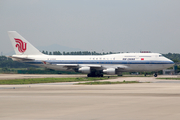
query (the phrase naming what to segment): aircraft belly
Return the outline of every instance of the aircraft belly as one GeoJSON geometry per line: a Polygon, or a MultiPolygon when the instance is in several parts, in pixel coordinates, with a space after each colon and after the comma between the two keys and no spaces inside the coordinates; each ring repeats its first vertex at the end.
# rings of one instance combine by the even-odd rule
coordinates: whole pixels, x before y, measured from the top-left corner
{"type": "MultiPolygon", "coordinates": [[[[131,64],[133,65],[129,65],[127,69],[123,70],[126,71],[133,72],[138,71],[136,72],[140,71],[138,72],[145,71],[158,71],[169,67],[167,67],[168,65],[160,64],[135,64],[137,65],[131,64]]],[[[169,65],[169,66],[173,66],[171,65],[169,65]]]]}

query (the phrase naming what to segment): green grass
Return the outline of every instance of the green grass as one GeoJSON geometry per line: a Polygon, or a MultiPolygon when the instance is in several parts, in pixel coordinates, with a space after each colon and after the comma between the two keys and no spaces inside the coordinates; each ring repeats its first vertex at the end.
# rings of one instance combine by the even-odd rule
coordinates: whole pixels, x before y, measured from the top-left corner
{"type": "Polygon", "coordinates": [[[145,75],[147,76],[141,75],[124,75],[121,77],[152,77],[154,75],[145,75]]]}
{"type": "Polygon", "coordinates": [[[155,78],[158,79],[162,79],[165,80],[163,79],[168,80],[180,80],[180,78],[155,78]]]}
{"type": "Polygon", "coordinates": [[[103,80],[115,78],[116,77],[109,77],[111,78],[105,77],[83,77],[81,78],[36,78],[24,79],[20,79],[4,80],[0,80],[0,85],[5,85],[20,84],[29,84],[44,83],[48,83],[63,82],[71,82],[86,81],[90,81],[99,80],[103,80]]]}
{"type": "Polygon", "coordinates": [[[76,84],[79,85],[98,85],[111,84],[123,84],[136,83],[141,83],[138,81],[125,81],[121,82],[119,81],[115,82],[105,81],[102,82],[98,81],[94,81],[96,82],[92,82],[80,83],[76,84]]]}

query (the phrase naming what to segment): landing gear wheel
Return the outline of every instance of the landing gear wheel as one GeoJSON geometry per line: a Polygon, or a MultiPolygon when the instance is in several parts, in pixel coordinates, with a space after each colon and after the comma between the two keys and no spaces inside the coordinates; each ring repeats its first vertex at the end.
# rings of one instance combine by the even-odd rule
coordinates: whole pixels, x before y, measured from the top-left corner
{"type": "Polygon", "coordinates": [[[91,77],[91,74],[87,74],[87,77],[91,77]]]}
{"type": "Polygon", "coordinates": [[[157,77],[157,73],[156,74],[155,72],[154,77],[157,77]]]}
{"type": "Polygon", "coordinates": [[[103,77],[103,74],[90,73],[86,75],[88,76],[86,77],[103,77]]]}
{"type": "Polygon", "coordinates": [[[146,76],[148,74],[146,73],[143,75],[146,76]]]}
{"type": "Polygon", "coordinates": [[[88,76],[86,77],[96,77],[95,74],[90,73],[86,75],[88,76]]]}

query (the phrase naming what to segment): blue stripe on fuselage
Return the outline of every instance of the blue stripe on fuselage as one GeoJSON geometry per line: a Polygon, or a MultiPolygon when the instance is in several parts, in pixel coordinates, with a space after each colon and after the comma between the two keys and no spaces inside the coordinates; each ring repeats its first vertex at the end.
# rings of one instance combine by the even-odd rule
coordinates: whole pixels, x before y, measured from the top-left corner
{"type": "MultiPolygon", "coordinates": [[[[143,60],[139,61],[132,61],[116,60],[47,60],[45,61],[51,64],[174,64],[174,62],[170,61],[153,61],[145,60],[141,61],[143,60]]],[[[43,64],[42,61],[38,60],[33,61],[26,62],[24,63],[33,64],[43,64]]]]}

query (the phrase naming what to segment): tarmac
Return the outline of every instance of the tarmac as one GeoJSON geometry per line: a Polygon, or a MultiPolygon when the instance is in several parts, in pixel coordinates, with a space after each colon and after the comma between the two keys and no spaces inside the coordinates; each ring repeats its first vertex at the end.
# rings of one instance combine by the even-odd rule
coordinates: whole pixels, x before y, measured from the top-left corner
{"type": "Polygon", "coordinates": [[[31,78],[56,78],[71,77],[84,77],[88,76],[84,74],[85,75],[81,74],[73,74],[69,75],[65,74],[58,74],[60,75],[54,74],[0,74],[0,80],[16,79],[20,79],[31,78]]]}
{"type": "MultiPolygon", "coordinates": [[[[176,120],[180,120],[180,82],[177,80],[160,80],[153,77],[118,77],[117,79],[113,79],[109,81],[124,81],[122,80],[131,81],[139,81],[143,83],[128,84],[102,85],[72,85],[75,83],[48,83],[40,84],[18,85],[0,85],[0,119],[5,120],[156,120],[169,120],[171,119],[176,120]],[[144,83],[149,82],[151,83],[144,83]]],[[[18,77],[12,74],[6,75],[0,74],[0,79],[2,75],[3,77],[8,76],[7,79],[18,77]]],[[[53,77],[50,75],[38,75],[36,77],[53,77]]],[[[20,75],[21,77],[26,76],[31,77],[35,77],[36,75],[24,75],[20,75]]],[[[73,76],[61,75],[57,75],[60,77],[71,77],[73,76]]],[[[161,77],[178,77],[176,76],[158,76],[161,77]]],[[[84,77],[84,75],[80,76],[79,77],[84,77]]],[[[72,77],[76,77],[76,75],[72,77]]]]}

